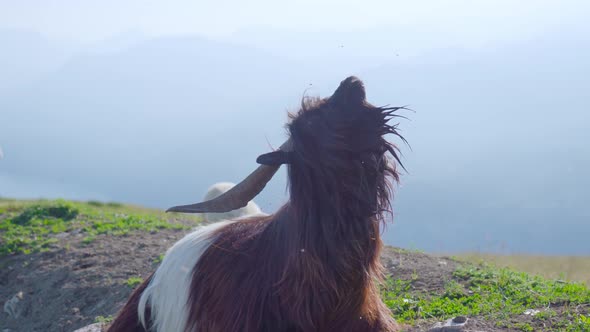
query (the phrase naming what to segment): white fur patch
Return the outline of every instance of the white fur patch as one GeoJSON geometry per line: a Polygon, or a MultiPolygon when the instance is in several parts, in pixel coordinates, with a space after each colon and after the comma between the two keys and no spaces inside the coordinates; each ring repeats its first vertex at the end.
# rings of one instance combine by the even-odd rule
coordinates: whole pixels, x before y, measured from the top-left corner
{"type": "MultiPolygon", "coordinates": [[[[141,324],[146,328],[145,309],[149,302],[151,310],[152,332],[167,332],[184,331],[188,317],[188,309],[187,305],[193,269],[202,255],[216,239],[212,234],[220,228],[244,218],[258,216],[266,216],[254,202],[250,201],[247,206],[236,210],[224,213],[206,213],[203,218],[207,222],[219,221],[212,224],[199,227],[176,243],[167,251],[161,264],[158,268],[149,284],[141,295],[138,307],[138,314],[141,324]]],[[[234,183],[217,183],[210,187],[205,197],[208,200],[218,196],[232,188],[234,183]]]]}
{"type": "Polygon", "coordinates": [[[146,326],[145,311],[146,306],[149,302],[151,310],[152,331],[161,332],[184,331],[188,317],[188,309],[187,304],[193,269],[202,255],[215,239],[212,234],[218,229],[234,222],[228,220],[200,227],[180,240],[167,251],[161,264],[155,273],[150,283],[141,296],[138,306],[138,313],[140,321],[144,327],[146,326]]]}

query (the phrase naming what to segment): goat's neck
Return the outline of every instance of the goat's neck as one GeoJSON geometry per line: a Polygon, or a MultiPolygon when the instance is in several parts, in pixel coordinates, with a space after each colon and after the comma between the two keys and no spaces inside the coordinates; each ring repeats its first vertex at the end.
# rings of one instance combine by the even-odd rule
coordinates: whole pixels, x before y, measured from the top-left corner
{"type": "Polygon", "coordinates": [[[333,260],[335,255],[346,256],[350,259],[358,259],[362,261],[371,261],[381,245],[378,222],[371,216],[362,217],[355,214],[355,210],[350,206],[343,204],[331,204],[327,201],[313,201],[310,206],[295,206],[292,202],[286,206],[285,212],[284,229],[291,244],[326,259],[333,260]]]}

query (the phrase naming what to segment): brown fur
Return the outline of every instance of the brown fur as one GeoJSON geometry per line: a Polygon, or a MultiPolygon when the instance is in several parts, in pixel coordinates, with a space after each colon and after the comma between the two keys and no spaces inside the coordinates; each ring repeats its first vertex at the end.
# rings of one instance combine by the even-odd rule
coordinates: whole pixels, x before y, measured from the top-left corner
{"type": "MultiPolygon", "coordinates": [[[[333,100],[307,100],[301,111],[291,116],[292,120],[288,127],[294,143],[293,155],[289,157],[290,201],[272,216],[255,218],[228,225],[218,231],[218,239],[206,251],[195,266],[189,301],[190,310],[188,330],[213,332],[222,331],[291,331],[295,332],[320,331],[396,331],[398,327],[387,308],[380,299],[376,282],[380,280],[382,267],[379,260],[381,246],[380,231],[383,211],[389,209],[389,178],[398,180],[398,173],[385,156],[388,151],[397,159],[396,149],[382,137],[386,134],[397,134],[395,127],[386,124],[397,108],[378,108],[365,103],[338,103],[333,100]]],[[[358,88],[353,87],[343,96],[353,100],[358,88]]]]}
{"type": "MultiPolygon", "coordinates": [[[[137,309],[141,295],[150,282],[153,274],[134,290],[124,307],[119,312],[116,319],[111,324],[107,330],[107,332],[142,332],[146,331],[139,321],[137,309]]],[[[146,317],[150,317],[150,312],[149,307],[146,310],[146,317]]]]}

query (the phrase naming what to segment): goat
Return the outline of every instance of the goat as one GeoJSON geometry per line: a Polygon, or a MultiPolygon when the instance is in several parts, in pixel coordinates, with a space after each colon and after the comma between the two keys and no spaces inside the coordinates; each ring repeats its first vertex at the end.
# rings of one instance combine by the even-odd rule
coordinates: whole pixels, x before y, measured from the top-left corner
{"type": "MultiPolygon", "coordinates": [[[[254,201],[249,201],[247,205],[238,209],[222,213],[203,213],[203,221],[206,222],[218,222],[216,221],[235,219],[247,216],[262,215],[263,213],[259,207],[254,201]]],[[[235,186],[235,184],[228,182],[220,182],[214,184],[208,188],[207,192],[203,200],[208,201],[213,199],[217,197],[226,192],[235,186]]]]}
{"type": "Polygon", "coordinates": [[[235,187],[214,199],[200,203],[173,207],[167,211],[187,213],[226,212],[243,206],[260,192],[282,164],[288,164],[290,200],[272,215],[251,217],[239,220],[226,220],[205,226],[187,235],[168,250],[160,266],[132,295],[108,331],[155,331],[159,332],[194,331],[232,332],[279,331],[297,332],[318,331],[336,332],[345,331],[370,332],[399,330],[399,326],[379,296],[378,282],[383,274],[379,256],[382,245],[380,233],[385,220],[382,213],[390,210],[391,186],[400,180],[397,165],[401,165],[398,148],[385,139],[384,135],[393,134],[405,141],[397,130],[397,125],[387,124],[402,107],[376,107],[367,102],[364,84],[357,77],[347,77],[330,98],[304,98],[300,111],[289,115],[288,133],[290,137],[278,150],[258,156],[257,163],[262,165],[235,187]]]}

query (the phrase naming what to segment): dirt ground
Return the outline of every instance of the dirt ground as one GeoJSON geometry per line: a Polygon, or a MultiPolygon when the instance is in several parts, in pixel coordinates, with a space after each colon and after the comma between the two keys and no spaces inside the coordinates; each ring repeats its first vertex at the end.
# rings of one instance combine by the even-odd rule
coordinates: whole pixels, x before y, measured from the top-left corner
{"type": "Polygon", "coordinates": [[[31,332],[36,331],[71,331],[94,322],[96,317],[113,315],[124,304],[132,289],[125,282],[132,277],[145,277],[155,269],[158,264],[153,261],[185,233],[180,231],[164,230],[154,234],[144,233],[118,237],[102,235],[97,237],[93,242],[86,245],[79,239],[72,239],[68,250],[64,248],[42,253],[0,257],[0,299],[3,303],[22,291],[21,307],[23,311],[18,319],[11,319],[4,312],[0,314],[0,330],[31,332]]]}
{"type": "MultiPolygon", "coordinates": [[[[132,277],[146,277],[157,268],[157,258],[167,250],[173,243],[184,235],[187,231],[164,230],[156,233],[139,233],[116,237],[103,235],[88,243],[84,243],[81,234],[66,234],[66,245],[46,252],[27,255],[15,255],[0,257],[0,302],[4,303],[21,292],[18,305],[21,311],[18,319],[11,318],[4,312],[0,313],[0,331],[6,332],[61,331],[70,332],[95,322],[98,316],[107,317],[116,313],[126,301],[133,288],[126,283],[132,277]]],[[[444,283],[450,279],[458,263],[446,257],[435,257],[424,254],[387,247],[382,256],[383,263],[389,273],[396,278],[407,279],[418,278],[411,285],[418,291],[441,291],[444,287],[444,283]]],[[[464,331],[507,331],[495,327],[490,322],[471,318],[464,331]]],[[[406,331],[427,331],[432,325],[434,321],[425,321],[413,327],[408,327],[406,331]]]]}

